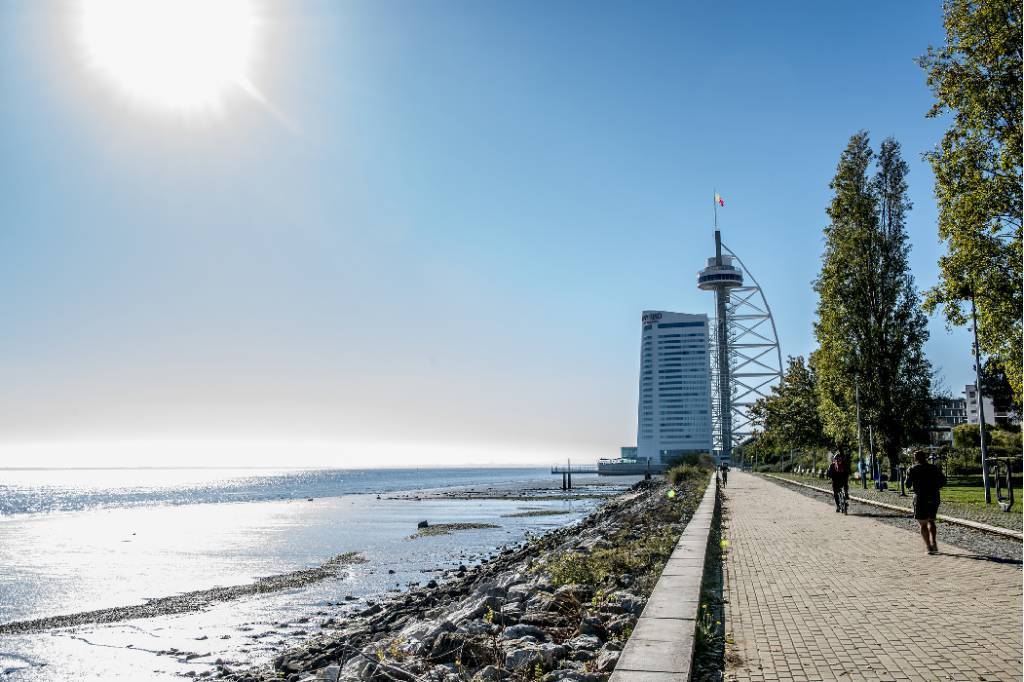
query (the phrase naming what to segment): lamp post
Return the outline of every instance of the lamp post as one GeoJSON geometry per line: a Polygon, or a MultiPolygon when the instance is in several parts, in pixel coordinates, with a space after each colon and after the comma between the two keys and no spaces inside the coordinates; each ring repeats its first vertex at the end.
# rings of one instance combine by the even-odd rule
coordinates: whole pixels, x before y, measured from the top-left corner
{"type": "Polygon", "coordinates": [[[984,406],[982,392],[980,369],[981,369],[977,319],[976,313],[974,289],[972,285],[971,294],[971,310],[974,341],[974,350],[976,381],[976,391],[979,420],[979,427],[982,473],[982,477],[986,504],[991,504],[991,489],[987,464],[987,447],[984,427],[985,423],[984,406]]]}
{"type": "Polygon", "coordinates": [[[859,395],[859,377],[855,377],[855,397],[856,409],[857,431],[858,455],[859,465],[861,472],[862,487],[866,490],[867,486],[867,472],[864,463],[862,437],[861,417],[859,395]]]}

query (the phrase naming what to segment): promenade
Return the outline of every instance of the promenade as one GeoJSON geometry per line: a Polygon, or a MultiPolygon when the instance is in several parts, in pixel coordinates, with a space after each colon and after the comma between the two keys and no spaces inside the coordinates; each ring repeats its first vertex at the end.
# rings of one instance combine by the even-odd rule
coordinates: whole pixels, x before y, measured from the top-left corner
{"type": "Polygon", "coordinates": [[[734,470],[725,491],[724,536],[729,542],[725,568],[726,623],[728,639],[726,679],[739,681],[812,680],[891,680],[925,682],[936,680],[1021,680],[1022,671],[1022,576],[1019,564],[994,561],[951,546],[940,546],[940,555],[926,555],[919,535],[866,516],[835,514],[831,504],[808,497],[780,485],[734,470]]]}

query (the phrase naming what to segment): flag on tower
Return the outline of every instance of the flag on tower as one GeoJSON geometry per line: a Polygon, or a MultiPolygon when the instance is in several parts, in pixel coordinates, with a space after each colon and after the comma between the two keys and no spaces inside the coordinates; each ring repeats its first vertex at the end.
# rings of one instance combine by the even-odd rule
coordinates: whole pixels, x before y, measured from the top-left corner
{"type": "Polygon", "coordinates": [[[717,193],[715,193],[715,203],[719,205],[720,206],[724,207],[724,201],[722,197],[717,193]]]}

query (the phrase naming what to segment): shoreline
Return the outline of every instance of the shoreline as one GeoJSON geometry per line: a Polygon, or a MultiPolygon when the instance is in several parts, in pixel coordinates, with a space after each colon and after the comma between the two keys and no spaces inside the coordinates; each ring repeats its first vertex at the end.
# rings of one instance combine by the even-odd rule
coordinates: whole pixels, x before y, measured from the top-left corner
{"type": "Polygon", "coordinates": [[[704,492],[706,480],[686,480],[673,498],[665,494],[671,486],[662,481],[637,483],[579,521],[553,529],[526,542],[498,549],[498,555],[471,568],[461,565],[423,587],[384,597],[339,623],[331,619],[322,623],[320,634],[276,656],[272,665],[253,667],[217,666],[220,678],[241,682],[398,679],[497,680],[526,675],[531,679],[599,682],[607,679],[666,560],[704,492]]]}
{"type": "Polygon", "coordinates": [[[192,591],[176,595],[152,599],[143,604],[128,605],[5,623],[0,623],[0,635],[30,634],[53,629],[89,625],[111,624],[129,620],[151,618],[197,611],[210,605],[255,595],[276,592],[303,586],[338,575],[344,567],[367,561],[359,552],[347,552],[335,556],[318,566],[259,578],[250,583],[192,591]]]}

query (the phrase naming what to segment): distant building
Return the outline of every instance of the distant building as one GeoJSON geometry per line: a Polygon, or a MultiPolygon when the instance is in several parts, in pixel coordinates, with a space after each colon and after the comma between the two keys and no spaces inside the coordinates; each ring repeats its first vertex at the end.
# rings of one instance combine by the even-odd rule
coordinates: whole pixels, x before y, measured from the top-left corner
{"type": "MultiPolygon", "coordinates": [[[[966,401],[967,419],[967,423],[978,425],[980,421],[978,408],[977,389],[975,384],[969,384],[965,386],[964,393],[966,401]]],[[[985,423],[990,425],[995,423],[995,412],[992,400],[989,397],[983,396],[982,400],[985,416],[985,423]]]]}
{"type": "Polygon", "coordinates": [[[968,423],[967,410],[967,402],[965,398],[950,398],[936,400],[933,404],[931,410],[931,423],[929,428],[931,443],[935,445],[941,445],[950,444],[952,440],[952,430],[955,426],[968,423]]]}
{"type": "Polygon", "coordinates": [[[637,446],[622,446],[620,449],[620,458],[624,460],[634,460],[637,458],[638,450],[637,446]]]}
{"type": "Polygon", "coordinates": [[[712,447],[709,340],[708,316],[704,314],[696,315],[663,311],[645,311],[642,316],[642,339],[639,389],[637,454],[638,458],[649,458],[652,464],[664,464],[683,454],[710,451],[712,447]]]}
{"type": "MultiPolygon", "coordinates": [[[[963,392],[963,397],[936,400],[931,409],[931,422],[929,429],[932,445],[943,445],[952,443],[952,428],[962,424],[978,425],[980,420],[978,408],[978,392],[975,384],[967,384],[963,392]]],[[[1011,410],[998,410],[990,397],[982,396],[985,418],[985,423],[989,425],[1002,424],[1018,424],[1021,417],[1011,410]]]]}

